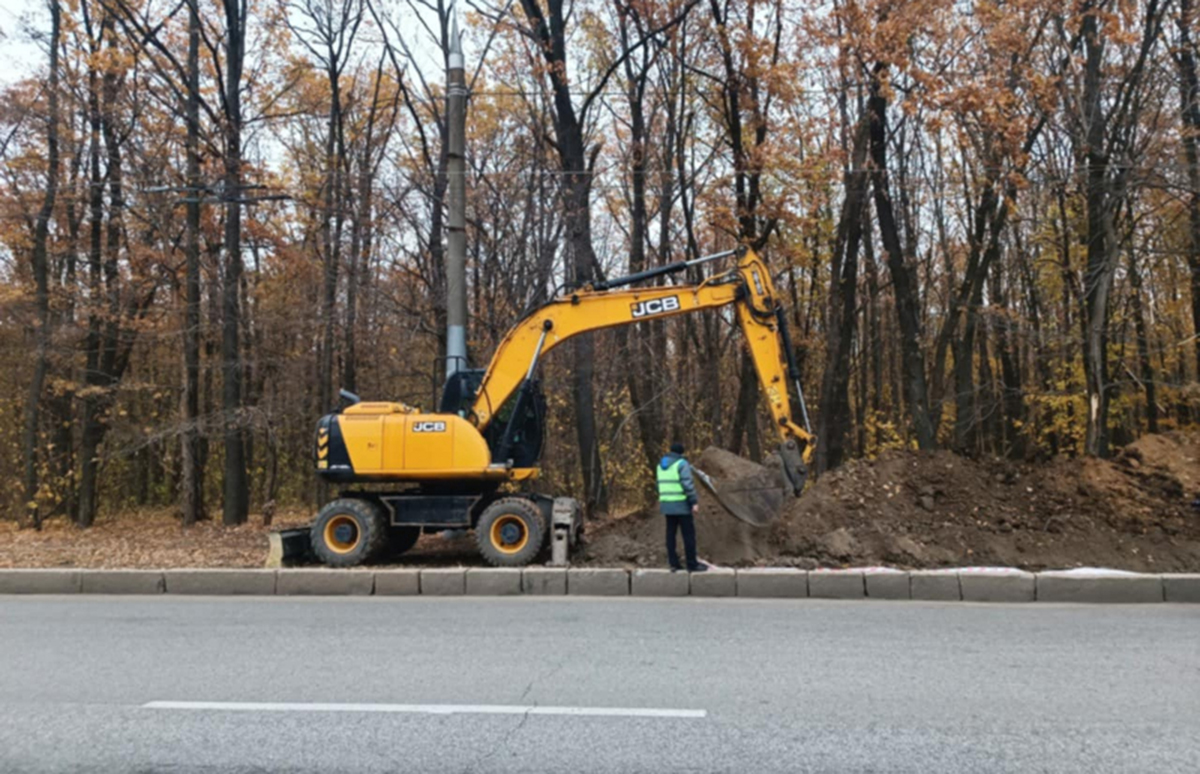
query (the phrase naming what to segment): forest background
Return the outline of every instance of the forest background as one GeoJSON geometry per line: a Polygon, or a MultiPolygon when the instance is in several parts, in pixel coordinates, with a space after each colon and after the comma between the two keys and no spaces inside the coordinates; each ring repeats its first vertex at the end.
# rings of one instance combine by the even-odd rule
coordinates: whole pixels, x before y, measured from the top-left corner
{"type": "MultiPolygon", "coordinates": [[[[1195,424],[1200,415],[1200,102],[1197,0],[503,0],[471,0],[459,9],[467,60],[467,228],[470,355],[480,366],[521,313],[567,287],[748,244],[767,257],[784,297],[818,438],[818,471],[897,446],[1024,459],[1106,454],[1142,434],[1195,424]]],[[[280,507],[316,504],[310,449],[315,419],[335,407],[338,389],[430,407],[444,370],[447,157],[444,71],[455,12],[440,0],[50,0],[5,29],[4,47],[30,55],[0,92],[0,347],[0,513],[29,525],[60,517],[88,527],[101,514],[139,506],[175,509],[186,522],[213,517],[233,525],[280,507]]],[[[647,468],[670,440],[724,446],[758,460],[773,444],[752,369],[731,316],[708,313],[587,336],[541,366],[551,411],[542,487],[579,496],[594,512],[638,504],[646,496],[647,468]]]]}

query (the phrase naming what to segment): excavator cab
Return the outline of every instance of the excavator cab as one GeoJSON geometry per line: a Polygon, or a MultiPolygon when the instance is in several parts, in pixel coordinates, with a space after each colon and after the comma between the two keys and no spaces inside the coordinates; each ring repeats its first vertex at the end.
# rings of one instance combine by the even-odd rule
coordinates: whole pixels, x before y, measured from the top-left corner
{"type": "MultiPolygon", "coordinates": [[[[493,420],[484,431],[483,435],[492,454],[492,462],[504,464],[511,460],[514,468],[533,468],[539,460],[544,440],[544,421],[546,414],[546,402],[539,380],[532,380],[527,393],[515,392],[493,416],[493,420]],[[509,432],[506,450],[505,436],[509,432]]],[[[444,385],[438,413],[453,414],[468,418],[485,374],[485,369],[462,369],[448,377],[444,385]]]]}
{"type": "Polygon", "coordinates": [[[520,394],[512,396],[495,415],[495,421],[486,428],[484,435],[493,454],[493,463],[504,463],[510,459],[514,468],[527,468],[536,466],[541,454],[544,437],[544,421],[546,414],[546,402],[539,380],[532,380],[526,396],[522,400],[520,394]],[[505,437],[508,433],[507,443],[505,437]]]}
{"type": "Polygon", "coordinates": [[[479,387],[486,373],[485,369],[461,369],[448,377],[444,385],[439,406],[439,413],[465,415],[470,411],[479,387]]]}

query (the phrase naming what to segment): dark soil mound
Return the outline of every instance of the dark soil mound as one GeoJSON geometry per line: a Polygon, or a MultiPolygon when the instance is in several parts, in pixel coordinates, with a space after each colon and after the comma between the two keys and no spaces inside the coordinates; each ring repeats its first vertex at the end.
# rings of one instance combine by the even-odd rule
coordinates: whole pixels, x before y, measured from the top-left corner
{"type": "MultiPolygon", "coordinates": [[[[1002,460],[969,460],[950,453],[891,452],[875,460],[854,461],[816,481],[799,500],[790,501],[777,521],[759,529],[736,520],[702,490],[697,529],[701,556],[717,564],[738,566],[766,564],[808,567],[883,564],[905,567],[998,565],[1040,569],[1048,567],[1105,566],[1140,571],[1180,572],[1200,570],[1200,513],[1190,505],[1200,489],[1200,435],[1175,433],[1145,437],[1125,448],[1114,460],[1063,460],[1031,467],[1002,460]]],[[[662,518],[653,511],[643,511],[592,525],[583,563],[665,566],[662,518]]],[[[744,476],[762,469],[721,450],[709,450],[696,463],[715,477],[744,476]]]]}

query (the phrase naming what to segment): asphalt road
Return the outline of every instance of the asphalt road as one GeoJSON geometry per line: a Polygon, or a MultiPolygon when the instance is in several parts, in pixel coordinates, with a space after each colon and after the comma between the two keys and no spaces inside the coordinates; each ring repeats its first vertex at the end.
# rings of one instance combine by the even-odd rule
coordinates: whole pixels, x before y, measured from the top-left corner
{"type": "Polygon", "coordinates": [[[727,600],[453,599],[0,598],[0,772],[560,772],[972,772],[1200,772],[1200,605],[1089,606],[727,600]]]}

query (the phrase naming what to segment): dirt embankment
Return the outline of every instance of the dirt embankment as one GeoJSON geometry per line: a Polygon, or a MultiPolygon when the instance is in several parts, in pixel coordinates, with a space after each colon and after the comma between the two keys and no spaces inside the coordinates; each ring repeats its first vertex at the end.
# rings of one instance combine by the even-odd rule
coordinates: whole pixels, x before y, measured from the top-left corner
{"type": "MultiPolygon", "coordinates": [[[[947,453],[893,452],[873,461],[854,461],[813,483],[802,499],[790,501],[779,518],[764,528],[736,521],[702,487],[697,529],[701,557],[721,565],[857,566],[883,564],[904,567],[1003,565],[1035,569],[1089,565],[1155,572],[1200,571],[1200,510],[1190,505],[1200,492],[1200,433],[1171,433],[1141,438],[1110,461],[1070,459],[1032,467],[998,460],[972,461],[947,453]]],[[[102,519],[88,531],[54,519],[40,533],[0,521],[0,567],[256,567],[265,562],[268,530],[257,523],[228,528],[213,520],[185,529],[169,512],[129,513],[102,519]]],[[[572,561],[587,565],[666,566],[663,519],[653,510],[589,523],[586,549],[572,561]]],[[[454,538],[428,534],[409,552],[385,563],[400,566],[482,565],[470,533],[454,538]]],[[[727,482],[762,472],[761,466],[714,448],[695,462],[717,480],[727,482]]],[[[279,514],[275,526],[307,524],[312,518],[308,511],[279,514]]]]}
{"type": "MultiPolygon", "coordinates": [[[[1163,572],[1200,571],[1200,512],[1190,504],[1200,493],[1200,434],[1171,433],[1144,437],[1110,461],[1087,459],[1057,461],[1032,467],[1001,460],[972,461],[949,453],[890,452],[873,461],[854,461],[820,478],[799,500],[789,502],[778,520],[766,527],[753,527],[735,520],[703,489],[697,527],[700,556],[717,564],[737,566],[770,564],[805,567],[883,564],[910,568],[977,565],[1002,565],[1036,569],[1085,565],[1163,572]]],[[[653,511],[644,511],[592,525],[584,563],[665,566],[662,518],[653,511]]],[[[711,448],[695,462],[716,478],[737,477],[756,472],[755,464],[711,448]]]]}

